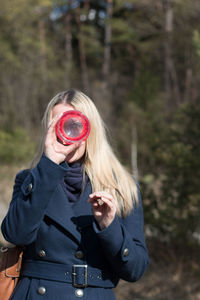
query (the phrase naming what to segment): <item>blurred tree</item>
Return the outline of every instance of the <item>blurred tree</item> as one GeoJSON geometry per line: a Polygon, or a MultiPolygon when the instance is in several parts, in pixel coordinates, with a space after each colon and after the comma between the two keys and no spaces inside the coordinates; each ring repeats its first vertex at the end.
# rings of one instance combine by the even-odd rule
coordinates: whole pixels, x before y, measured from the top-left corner
{"type": "MultiPolygon", "coordinates": [[[[78,27],[78,33],[77,35],[79,48],[80,64],[81,73],[83,88],[83,92],[84,90],[87,94],[90,91],[89,86],[88,69],[86,59],[86,52],[85,48],[83,32],[81,18],[81,11],[78,9],[76,9],[76,20],[78,27]]],[[[84,2],[83,11],[84,16],[87,20],[89,9],[89,1],[87,0],[84,2]]]]}
{"type": "Polygon", "coordinates": [[[172,43],[172,35],[174,28],[174,12],[172,6],[172,1],[170,0],[163,0],[163,5],[165,13],[165,22],[164,29],[165,33],[164,46],[164,59],[165,69],[164,73],[165,85],[165,92],[166,96],[170,98],[173,93],[175,100],[177,106],[180,102],[180,94],[178,82],[177,74],[172,53],[173,46],[172,43]]]}
{"type": "Polygon", "coordinates": [[[146,215],[149,224],[175,239],[174,230],[182,240],[181,233],[178,228],[178,222],[185,231],[190,219],[195,224],[189,227],[192,233],[197,227],[197,219],[190,210],[197,207],[198,197],[198,185],[193,183],[188,179],[193,169],[197,172],[194,159],[195,151],[190,144],[189,137],[198,140],[194,129],[190,134],[185,120],[195,129],[198,124],[194,106],[198,112],[200,73],[200,30],[199,19],[200,9],[199,0],[131,0],[125,1],[53,0],[11,0],[7,2],[0,0],[1,7],[0,16],[1,31],[0,36],[0,125],[1,129],[0,144],[5,146],[1,140],[11,141],[10,135],[17,137],[13,132],[20,126],[26,129],[33,140],[36,139],[41,117],[50,98],[59,91],[73,87],[82,89],[94,99],[111,131],[111,141],[116,140],[115,147],[118,154],[129,169],[137,176],[137,164],[139,179],[144,183],[146,215]],[[185,188],[184,185],[193,187],[194,193],[185,188]],[[185,204],[186,198],[190,208],[185,204]]]}
{"type": "Polygon", "coordinates": [[[110,96],[108,92],[109,92],[110,73],[111,55],[111,44],[112,32],[111,25],[113,9],[113,1],[111,0],[107,0],[106,3],[106,14],[104,42],[104,54],[102,68],[102,76],[103,74],[102,81],[102,89],[104,93],[104,97],[105,95],[108,99],[110,96]]]}
{"type": "Polygon", "coordinates": [[[154,176],[150,178],[152,184],[149,184],[148,177],[144,178],[144,188],[146,185],[145,201],[146,220],[150,225],[152,231],[157,233],[157,235],[161,240],[172,241],[184,244],[185,240],[194,242],[194,233],[199,231],[200,222],[198,214],[200,202],[200,188],[199,184],[200,168],[199,156],[200,154],[200,137],[199,133],[200,123],[200,105],[187,104],[182,107],[175,113],[172,124],[164,131],[163,135],[159,137],[159,142],[154,152],[154,159],[162,170],[160,174],[153,172],[154,176]]]}
{"type": "Polygon", "coordinates": [[[39,90],[41,94],[41,88],[42,79],[44,76],[46,60],[44,51],[48,52],[50,49],[45,48],[44,31],[44,25],[41,21],[49,7],[49,1],[36,1],[33,3],[28,3],[22,0],[20,2],[12,0],[8,3],[2,3],[1,17],[2,21],[2,45],[9,47],[11,55],[6,51],[1,53],[2,59],[1,61],[2,79],[0,83],[1,87],[1,100],[2,112],[5,116],[1,119],[1,123],[7,126],[25,125],[31,129],[34,120],[38,121],[40,118],[40,111],[38,112],[40,104],[38,100],[39,90]],[[41,9],[38,11],[38,5],[46,11],[41,15],[41,9]],[[40,23],[40,27],[36,25],[40,23]],[[41,81],[38,81],[39,77],[41,81]]]}
{"type": "Polygon", "coordinates": [[[34,153],[35,147],[35,146],[30,137],[27,133],[26,130],[19,128],[15,128],[15,130],[11,131],[7,131],[0,130],[0,161],[1,165],[13,165],[30,161],[32,158],[34,153]]]}

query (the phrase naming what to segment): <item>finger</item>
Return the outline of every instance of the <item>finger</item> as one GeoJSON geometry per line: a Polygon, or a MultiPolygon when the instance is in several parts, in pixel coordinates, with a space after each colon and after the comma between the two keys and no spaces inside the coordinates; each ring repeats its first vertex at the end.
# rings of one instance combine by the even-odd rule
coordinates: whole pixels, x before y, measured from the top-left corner
{"type": "Polygon", "coordinates": [[[99,197],[101,198],[93,197],[95,198],[91,198],[87,201],[90,203],[94,206],[95,203],[95,206],[102,206],[104,204],[111,209],[113,209],[115,207],[115,203],[109,199],[105,197],[99,197]]]}
{"type": "Polygon", "coordinates": [[[53,127],[54,127],[54,126],[61,117],[62,117],[63,113],[62,111],[62,113],[55,115],[55,117],[51,120],[50,121],[48,125],[48,128],[53,127]]]}
{"type": "Polygon", "coordinates": [[[90,198],[89,197],[88,202],[92,204],[95,203],[96,199],[92,198],[90,198]]]}
{"type": "Polygon", "coordinates": [[[95,192],[91,194],[89,194],[93,197],[94,196],[99,197],[107,195],[108,195],[112,196],[107,192],[103,191],[97,191],[99,192],[95,192]]]}
{"type": "Polygon", "coordinates": [[[102,216],[102,212],[98,211],[96,211],[95,214],[96,217],[101,217],[102,216]]]}
{"type": "Polygon", "coordinates": [[[48,124],[48,130],[50,128],[54,120],[53,118],[48,124]]]}
{"type": "Polygon", "coordinates": [[[103,205],[104,203],[101,198],[93,198],[92,200],[92,198],[87,201],[93,205],[93,206],[97,207],[103,205]]]}
{"type": "Polygon", "coordinates": [[[51,142],[53,142],[57,141],[57,138],[55,130],[55,126],[57,122],[61,117],[64,114],[62,113],[57,115],[49,122],[48,127],[48,129],[46,139],[49,140],[50,138],[51,142]]]}
{"type": "Polygon", "coordinates": [[[66,156],[77,149],[80,145],[80,143],[76,143],[68,145],[64,145],[56,141],[55,145],[54,143],[54,148],[57,153],[62,153],[66,156]]]}
{"type": "Polygon", "coordinates": [[[98,205],[100,205],[100,206],[104,204],[103,200],[100,198],[97,199],[98,205]]]}
{"type": "Polygon", "coordinates": [[[48,126],[47,136],[49,136],[53,137],[53,140],[56,141],[57,139],[56,133],[55,131],[55,127],[58,121],[61,117],[63,114],[63,113],[56,115],[50,122],[48,126]]]}
{"type": "Polygon", "coordinates": [[[103,204],[105,204],[111,209],[113,209],[114,205],[112,201],[109,201],[111,200],[104,197],[101,197],[101,202],[102,200],[103,204]]]}
{"type": "Polygon", "coordinates": [[[64,152],[66,155],[74,151],[78,148],[80,147],[81,143],[79,142],[77,143],[73,143],[69,145],[61,145],[64,151],[64,152]]]}
{"type": "Polygon", "coordinates": [[[98,203],[96,202],[95,202],[91,205],[93,205],[93,207],[97,208],[98,207],[98,203]]]}
{"type": "Polygon", "coordinates": [[[95,192],[89,195],[90,198],[96,198],[94,197],[98,198],[105,197],[111,200],[112,201],[114,201],[113,196],[110,194],[104,191],[100,192],[95,192]]]}

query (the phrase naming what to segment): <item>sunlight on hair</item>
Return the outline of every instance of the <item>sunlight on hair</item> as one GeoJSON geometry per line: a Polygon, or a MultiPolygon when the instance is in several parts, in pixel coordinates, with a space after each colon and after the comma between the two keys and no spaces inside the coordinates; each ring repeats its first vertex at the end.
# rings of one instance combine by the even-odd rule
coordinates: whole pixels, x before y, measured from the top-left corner
{"type": "Polygon", "coordinates": [[[131,176],[121,164],[115,155],[107,140],[104,123],[96,107],[90,98],[80,91],[70,89],[72,90],[59,93],[49,102],[42,121],[43,128],[43,132],[41,140],[40,148],[33,162],[32,167],[36,165],[40,159],[44,150],[44,143],[49,123],[52,117],[52,108],[59,103],[64,103],[72,105],[77,110],[86,115],[90,122],[91,126],[91,131],[86,143],[86,149],[84,167],[87,174],[90,179],[93,191],[108,191],[117,201],[117,214],[120,216],[127,216],[135,205],[138,203],[138,198],[137,185],[131,176]]]}

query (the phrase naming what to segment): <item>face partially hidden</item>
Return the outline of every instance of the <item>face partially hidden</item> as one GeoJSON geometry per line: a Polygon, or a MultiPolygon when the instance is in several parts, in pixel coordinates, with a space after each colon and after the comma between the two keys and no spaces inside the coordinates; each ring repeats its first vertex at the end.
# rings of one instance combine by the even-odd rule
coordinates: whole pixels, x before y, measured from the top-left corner
{"type": "MultiPolygon", "coordinates": [[[[81,159],[84,155],[86,147],[86,143],[84,142],[82,142],[81,145],[72,152],[66,157],[66,162],[68,163],[72,163],[77,161],[81,159]]],[[[56,105],[52,108],[52,120],[56,115],[60,115],[60,114],[70,110],[74,110],[74,107],[68,104],[65,104],[61,103],[56,105]]],[[[67,148],[67,145],[66,146],[67,148]]]]}

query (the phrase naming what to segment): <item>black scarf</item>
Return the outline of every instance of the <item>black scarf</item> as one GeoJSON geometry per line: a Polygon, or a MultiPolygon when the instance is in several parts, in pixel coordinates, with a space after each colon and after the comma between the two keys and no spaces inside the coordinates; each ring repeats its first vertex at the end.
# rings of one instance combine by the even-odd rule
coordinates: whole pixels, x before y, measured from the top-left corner
{"type": "MultiPolygon", "coordinates": [[[[75,163],[69,164],[69,168],[66,172],[66,175],[64,176],[63,185],[65,191],[67,195],[69,202],[75,203],[79,198],[83,189],[83,164],[80,162],[73,162],[75,163]]],[[[87,182],[88,178],[86,174],[85,178],[85,182],[84,187],[87,182]]]]}

